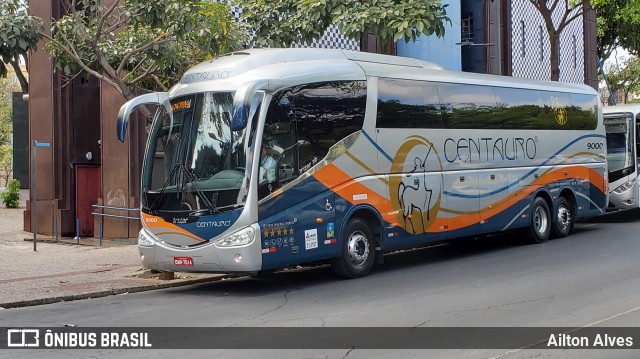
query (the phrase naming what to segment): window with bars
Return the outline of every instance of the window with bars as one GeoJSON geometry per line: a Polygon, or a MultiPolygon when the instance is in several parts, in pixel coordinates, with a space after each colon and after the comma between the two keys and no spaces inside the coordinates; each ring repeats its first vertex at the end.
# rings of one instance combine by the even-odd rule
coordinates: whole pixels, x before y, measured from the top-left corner
{"type": "Polygon", "coordinates": [[[577,39],[575,35],[572,35],[572,60],[573,68],[575,69],[577,66],[577,39]]]}
{"type": "Polygon", "coordinates": [[[539,29],[539,52],[540,58],[539,56],[539,61],[542,62],[544,61],[544,37],[543,28],[540,24],[539,29]]]}
{"type": "Polygon", "coordinates": [[[473,25],[473,13],[469,12],[462,15],[461,21],[461,42],[472,42],[474,38],[473,33],[474,30],[473,25]]]}

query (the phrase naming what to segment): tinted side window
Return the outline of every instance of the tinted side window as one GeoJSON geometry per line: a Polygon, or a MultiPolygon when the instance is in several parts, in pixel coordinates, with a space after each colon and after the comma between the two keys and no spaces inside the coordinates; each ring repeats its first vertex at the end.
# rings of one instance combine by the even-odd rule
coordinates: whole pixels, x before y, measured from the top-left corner
{"type": "Polygon", "coordinates": [[[290,164],[294,170],[294,177],[307,170],[325,157],[332,146],[349,135],[362,129],[366,105],[366,81],[350,81],[348,82],[339,82],[312,84],[299,87],[294,89],[294,98],[298,140],[296,145],[297,155],[290,164]]]}
{"type": "Polygon", "coordinates": [[[497,109],[497,115],[501,120],[503,129],[546,129],[545,124],[545,114],[542,93],[537,90],[529,90],[525,89],[494,87],[498,106],[497,109]]]}
{"type": "Polygon", "coordinates": [[[445,128],[462,129],[496,129],[501,128],[500,119],[496,114],[496,98],[492,87],[486,86],[460,84],[442,83],[438,83],[437,85],[441,103],[443,108],[443,122],[445,128]]]}
{"type": "Polygon", "coordinates": [[[568,113],[567,121],[571,129],[582,130],[594,130],[597,126],[597,103],[598,99],[595,95],[577,94],[571,94],[570,96],[572,105],[568,113]]]}
{"type": "Polygon", "coordinates": [[[442,128],[441,115],[441,111],[437,89],[434,83],[421,81],[394,79],[386,79],[380,78],[378,84],[377,128],[442,128]]]}

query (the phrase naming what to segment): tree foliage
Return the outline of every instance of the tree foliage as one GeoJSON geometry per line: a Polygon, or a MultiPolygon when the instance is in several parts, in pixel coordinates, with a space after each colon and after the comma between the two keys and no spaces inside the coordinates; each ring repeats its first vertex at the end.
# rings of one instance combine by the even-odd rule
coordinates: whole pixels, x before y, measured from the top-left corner
{"type": "Polygon", "coordinates": [[[41,37],[41,33],[43,22],[40,18],[30,15],[26,6],[23,1],[17,0],[0,0],[0,77],[6,77],[8,72],[7,65],[12,65],[24,93],[28,93],[28,82],[21,70],[20,65],[20,57],[26,58],[28,51],[35,51],[37,48],[37,44],[41,37]]]}
{"type": "Polygon", "coordinates": [[[13,130],[12,119],[12,93],[15,91],[19,91],[19,87],[6,78],[0,78],[0,146],[10,144],[11,136],[13,130]]]}
{"type": "Polygon", "coordinates": [[[614,68],[610,68],[607,74],[607,79],[612,92],[619,93],[623,103],[626,103],[630,93],[636,93],[640,92],[640,60],[637,56],[633,56],[624,62],[620,69],[614,68]]]}
{"type": "Polygon", "coordinates": [[[7,185],[6,191],[2,192],[1,196],[7,208],[18,208],[20,195],[19,191],[20,187],[20,182],[15,179],[10,180],[7,185]]]}
{"type": "Polygon", "coordinates": [[[243,10],[241,18],[255,30],[254,42],[255,46],[287,47],[299,41],[309,44],[315,39],[319,39],[331,24],[336,25],[345,37],[358,40],[364,34],[371,32],[383,41],[390,39],[396,41],[403,39],[408,42],[413,41],[421,34],[428,35],[444,36],[446,23],[452,24],[446,13],[446,5],[442,5],[440,0],[408,0],[404,1],[386,0],[368,0],[364,1],[342,0],[239,0],[243,10]]]}
{"type": "Polygon", "coordinates": [[[13,150],[10,145],[0,145],[0,178],[4,178],[4,186],[6,187],[8,184],[13,172],[13,150]]]}
{"type": "Polygon", "coordinates": [[[608,59],[617,48],[621,47],[627,49],[631,54],[640,55],[640,2],[635,0],[591,0],[591,4],[596,12],[597,18],[597,32],[598,54],[599,58],[603,62],[608,59]]]}
{"type": "Polygon", "coordinates": [[[51,23],[51,36],[44,35],[49,41],[45,48],[54,60],[55,69],[69,78],[88,75],[97,77],[114,87],[128,100],[134,97],[133,89],[167,90],[168,86],[177,82],[187,68],[197,63],[237,48],[243,43],[246,32],[239,23],[234,22],[229,7],[224,4],[206,0],[139,0],[115,1],[106,7],[101,0],[63,0],[66,15],[51,23]]]}
{"type": "Polygon", "coordinates": [[[20,90],[19,86],[13,83],[10,79],[4,78],[0,78],[0,178],[4,178],[4,185],[6,186],[10,178],[13,171],[13,153],[11,140],[13,131],[12,108],[12,93],[20,90]]]}

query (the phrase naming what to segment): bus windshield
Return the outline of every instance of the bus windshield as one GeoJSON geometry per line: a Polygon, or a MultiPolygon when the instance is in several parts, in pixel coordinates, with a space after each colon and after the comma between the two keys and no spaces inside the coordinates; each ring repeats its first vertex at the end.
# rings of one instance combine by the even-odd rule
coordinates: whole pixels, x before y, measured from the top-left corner
{"type": "Polygon", "coordinates": [[[174,116],[170,116],[163,107],[159,109],[150,132],[143,168],[142,183],[143,196],[141,200],[143,208],[152,213],[167,211],[211,213],[236,208],[243,205],[246,197],[246,153],[247,129],[231,131],[231,116],[233,109],[233,92],[207,92],[180,97],[170,100],[174,116]]]}
{"type": "Polygon", "coordinates": [[[633,132],[632,117],[617,117],[615,118],[607,118],[605,121],[607,149],[607,160],[609,168],[610,177],[619,177],[630,174],[626,172],[633,172],[634,166],[633,156],[634,156],[633,132]]]}

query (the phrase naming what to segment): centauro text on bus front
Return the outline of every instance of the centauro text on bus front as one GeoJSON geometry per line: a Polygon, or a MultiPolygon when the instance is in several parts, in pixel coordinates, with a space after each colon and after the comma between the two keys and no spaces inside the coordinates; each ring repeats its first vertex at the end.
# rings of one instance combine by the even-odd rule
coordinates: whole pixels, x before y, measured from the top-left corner
{"type": "Polygon", "coordinates": [[[143,167],[141,207],[143,227],[138,238],[143,266],[159,270],[251,273],[315,261],[329,260],[338,275],[354,278],[366,275],[385,252],[461,237],[516,229],[534,242],[545,242],[550,236],[563,237],[571,232],[575,219],[602,213],[607,205],[606,146],[601,111],[596,92],[588,86],[446,71],[434,64],[407,58],[337,50],[305,49],[255,49],[219,57],[190,69],[168,93],[152,93],[135,98],[122,106],[118,119],[118,138],[124,142],[128,117],[136,106],[143,104],[160,105],[149,134],[143,167]]]}

